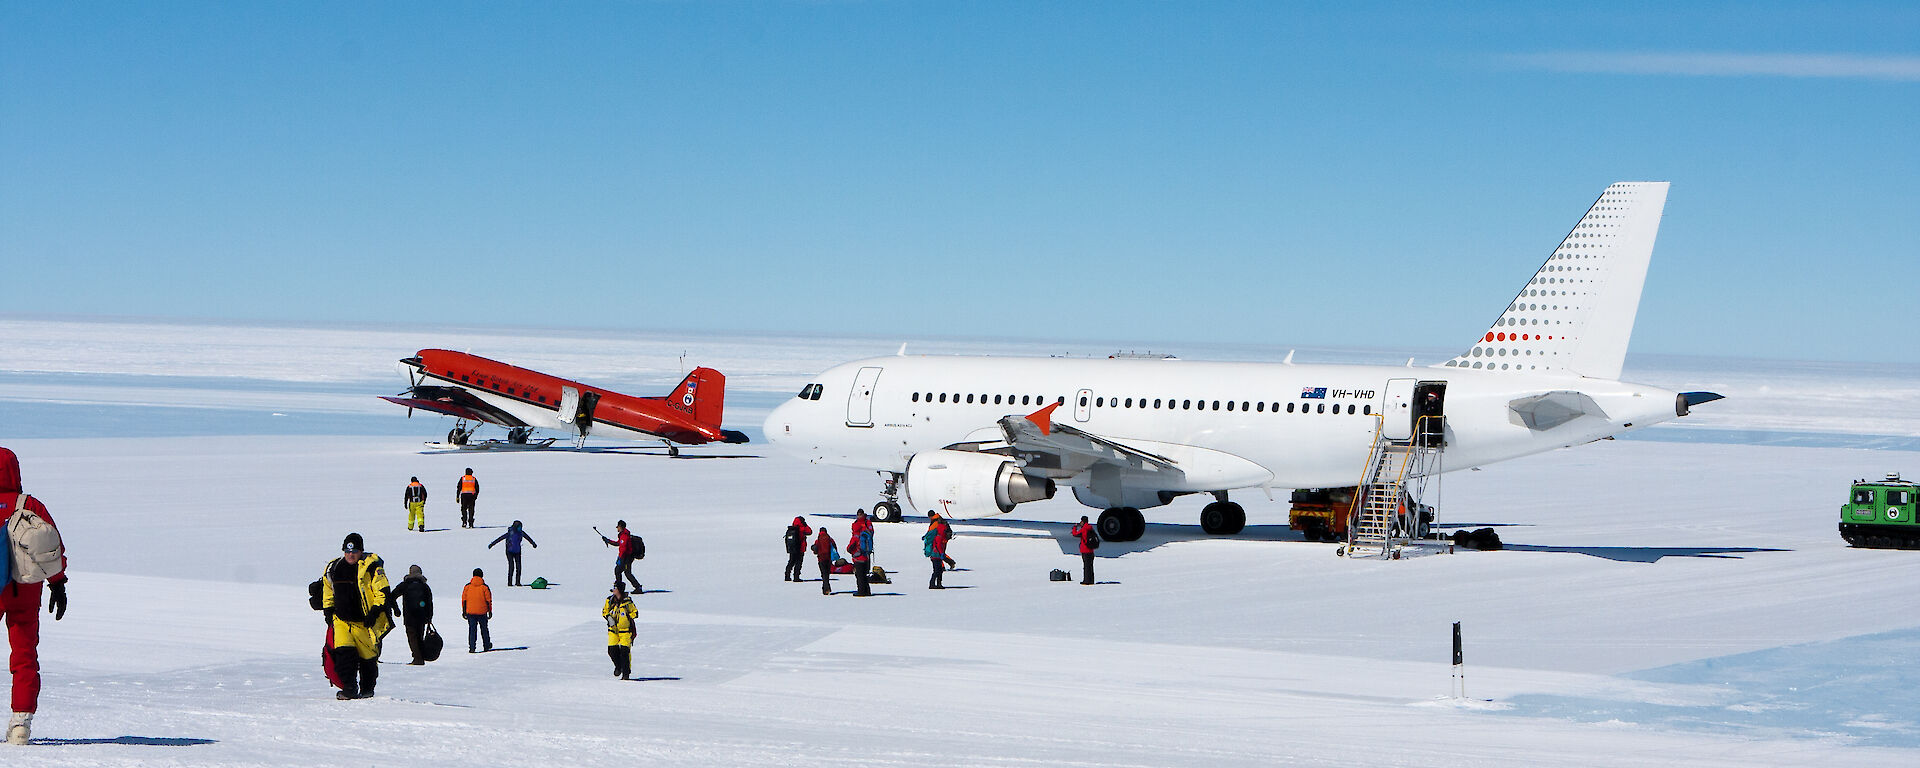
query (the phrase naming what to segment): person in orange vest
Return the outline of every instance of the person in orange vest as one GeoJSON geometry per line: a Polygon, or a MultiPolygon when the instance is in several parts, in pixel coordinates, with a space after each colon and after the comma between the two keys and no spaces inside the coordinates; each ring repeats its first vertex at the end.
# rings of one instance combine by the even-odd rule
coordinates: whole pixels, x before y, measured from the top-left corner
{"type": "Polygon", "coordinates": [[[472,470],[469,466],[458,482],[457,489],[459,505],[462,518],[462,528],[475,528],[475,504],[479,490],[479,483],[472,470]]]}
{"type": "Polygon", "coordinates": [[[403,496],[403,501],[408,511],[407,526],[408,530],[425,531],[424,516],[424,507],[428,494],[423,484],[415,477],[411,478],[403,496]]]}
{"type": "Polygon", "coordinates": [[[461,603],[463,615],[469,623],[469,653],[491,651],[492,647],[488,623],[492,615],[491,592],[483,577],[483,570],[475,567],[470,582],[463,590],[461,603]],[[475,650],[476,635],[482,644],[482,650],[475,650]]]}

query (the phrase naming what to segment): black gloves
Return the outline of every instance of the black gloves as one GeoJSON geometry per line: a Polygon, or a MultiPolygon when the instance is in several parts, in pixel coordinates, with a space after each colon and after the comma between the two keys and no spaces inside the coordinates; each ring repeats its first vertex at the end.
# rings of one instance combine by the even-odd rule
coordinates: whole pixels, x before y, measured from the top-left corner
{"type": "Polygon", "coordinates": [[[67,608],[68,600],[64,581],[49,584],[51,593],[48,605],[48,611],[53,614],[56,621],[62,619],[67,608]]]}

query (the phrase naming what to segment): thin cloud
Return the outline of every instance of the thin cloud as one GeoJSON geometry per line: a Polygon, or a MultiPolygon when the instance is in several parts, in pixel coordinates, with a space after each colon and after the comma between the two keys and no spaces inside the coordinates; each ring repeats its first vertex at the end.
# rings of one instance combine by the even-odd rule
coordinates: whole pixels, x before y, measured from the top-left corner
{"type": "Polygon", "coordinates": [[[1552,52],[1535,54],[1514,54],[1501,57],[1506,62],[1524,68],[1564,72],[1696,76],[1752,76],[1810,78],[1861,79],[1920,82],[1920,56],[1875,56],[1835,54],[1652,53],[1648,52],[1552,52]]]}

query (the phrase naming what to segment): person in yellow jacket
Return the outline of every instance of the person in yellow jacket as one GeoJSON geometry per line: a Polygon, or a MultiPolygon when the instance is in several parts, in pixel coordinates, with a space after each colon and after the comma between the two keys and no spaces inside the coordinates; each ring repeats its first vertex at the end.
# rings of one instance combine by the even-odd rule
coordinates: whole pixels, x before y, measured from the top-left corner
{"type": "Polygon", "coordinates": [[[342,700],[371,697],[375,692],[382,641],[393,626],[390,614],[393,609],[389,584],[381,557],[366,551],[362,535],[350,532],[343,541],[342,556],[330,562],[325,569],[322,591],[322,607],[331,624],[333,642],[330,654],[341,688],[336,698],[342,700]]]}
{"type": "Polygon", "coordinates": [[[631,669],[631,647],[635,639],[637,615],[636,606],[626,592],[623,584],[616,582],[604,604],[602,614],[608,629],[608,654],[614,665],[614,675],[623,680],[630,679],[631,669]]]}

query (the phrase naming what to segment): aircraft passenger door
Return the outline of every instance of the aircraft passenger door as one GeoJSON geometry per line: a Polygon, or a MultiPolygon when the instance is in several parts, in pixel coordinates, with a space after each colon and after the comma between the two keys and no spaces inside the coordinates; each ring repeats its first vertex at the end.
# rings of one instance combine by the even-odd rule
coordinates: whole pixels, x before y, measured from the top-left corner
{"type": "Polygon", "coordinates": [[[588,434],[594,422],[594,414],[600,394],[596,392],[589,391],[583,393],[580,397],[579,402],[573,413],[574,423],[577,433],[582,436],[588,434]]]}
{"type": "Polygon", "coordinates": [[[1405,441],[1411,439],[1415,414],[1412,406],[1416,380],[1411,378],[1397,378],[1388,380],[1385,390],[1383,413],[1382,436],[1389,440],[1405,441]]]}
{"type": "Polygon", "coordinates": [[[872,407],[875,385],[883,369],[879,367],[863,367],[858,372],[850,392],[847,408],[846,424],[851,427],[872,427],[872,407]]]}
{"type": "Polygon", "coordinates": [[[580,398],[580,392],[577,387],[563,386],[560,401],[557,407],[557,418],[561,424],[573,424],[575,412],[580,398]]]}
{"type": "Polygon", "coordinates": [[[1090,419],[1093,394],[1090,389],[1080,389],[1076,395],[1075,414],[1075,420],[1079,422],[1086,422],[1090,419]]]}

